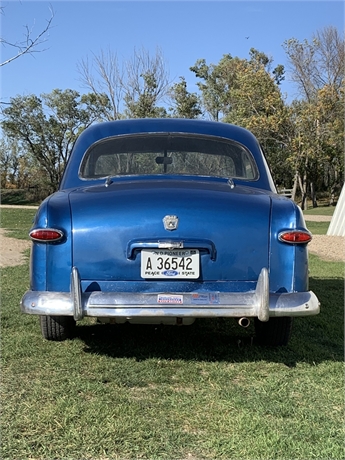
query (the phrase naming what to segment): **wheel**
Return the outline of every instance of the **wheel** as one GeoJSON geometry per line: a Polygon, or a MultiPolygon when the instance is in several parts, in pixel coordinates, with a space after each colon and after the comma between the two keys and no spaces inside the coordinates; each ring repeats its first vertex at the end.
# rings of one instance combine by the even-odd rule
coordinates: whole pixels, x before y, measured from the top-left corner
{"type": "Polygon", "coordinates": [[[262,322],[256,318],[254,322],[255,324],[255,331],[257,340],[260,345],[273,346],[283,346],[287,345],[291,336],[293,321],[293,317],[271,317],[268,322],[262,322]]]}
{"type": "Polygon", "coordinates": [[[69,316],[41,316],[40,319],[41,331],[44,338],[48,340],[57,341],[62,341],[73,336],[74,331],[76,322],[73,317],[69,316]]]}

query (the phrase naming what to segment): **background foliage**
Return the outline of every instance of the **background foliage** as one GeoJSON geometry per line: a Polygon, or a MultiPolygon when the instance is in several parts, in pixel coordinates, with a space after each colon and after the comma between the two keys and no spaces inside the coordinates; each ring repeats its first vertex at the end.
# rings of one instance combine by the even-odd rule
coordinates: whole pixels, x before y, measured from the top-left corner
{"type": "Polygon", "coordinates": [[[0,144],[1,189],[25,189],[38,201],[57,189],[65,166],[76,138],[82,130],[95,122],[125,118],[166,117],[203,118],[241,125],[254,133],[265,150],[277,187],[292,188],[292,198],[299,197],[304,210],[308,196],[315,207],[319,196],[327,194],[332,205],[344,182],[343,144],[344,137],[344,38],[335,27],[327,27],[316,32],[312,38],[301,42],[294,38],[286,40],[284,47],[289,62],[289,72],[298,89],[298,97],[289,103],[279,87],[285,76],[285,68],[280,64],[273,66],[273,58],[251,47],[248,59],[224,55],[217,64],[199,58],[190,70],[196,79],[198,92],[188,92],[185,76],[181,76],[178,82],[171,83],[162,51],[158,49],[152,55],[144,49],[135,49],[131,58],[120,62],[115,51],[108,50],[79,61],[78,66],[81,82],[90,92],[82,95],[72,89],[65,90],[55,89],[50,94],[18,96],[12,98],[9,105],[2,109],[2,137],[0,144]]]}

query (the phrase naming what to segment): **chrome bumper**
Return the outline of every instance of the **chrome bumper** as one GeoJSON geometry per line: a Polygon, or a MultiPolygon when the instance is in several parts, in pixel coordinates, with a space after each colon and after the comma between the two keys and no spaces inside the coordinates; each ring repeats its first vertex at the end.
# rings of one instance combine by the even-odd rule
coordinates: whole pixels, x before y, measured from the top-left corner
{"type": "Polygon", "coordinates": [[[187,293],[164,293],[165,298],[156,293],[99,292],[81,293],[78,270],[74,267],[71,276],[71,292],[27,291],[22,298],[21,305],[22,312],[29,314],[57,316],[73,316],[75,320],[80,320],[86,316],[103,318],[122,318],[122,319],[163,317],[188,318],[237,317],[258,317],[260,321],[268,321],[269,317],[280,316],[306,316],[319,314],[320,305],[316,296],[312,291],[306,292],[284,293],[269,293],[269,282],[267,269],[263,268],[260,274],[255,291],[240,293],[209,292],[187,293]]]}

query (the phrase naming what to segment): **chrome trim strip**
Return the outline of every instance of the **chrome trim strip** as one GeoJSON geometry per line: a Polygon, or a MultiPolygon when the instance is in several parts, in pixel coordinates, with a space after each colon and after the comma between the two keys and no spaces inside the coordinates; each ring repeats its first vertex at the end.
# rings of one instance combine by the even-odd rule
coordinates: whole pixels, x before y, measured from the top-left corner
{"type": "Polygon", "coordinates": [[[211,260],[216,260],[217,251],[215,246],[213,242],[209,240],[205,239],[188,239],[184,240],[178,239],[162,239],[157,240],[147,239],[136,239],[130,240],[127,244],[126,253],[127,259],[131,260],[135,260],[135,251],[139,251],[142,249],[159,249],[165,247],[170,248],[199,249],[199,250],[203,249],[207,251],[210,255],[211,260]]]}

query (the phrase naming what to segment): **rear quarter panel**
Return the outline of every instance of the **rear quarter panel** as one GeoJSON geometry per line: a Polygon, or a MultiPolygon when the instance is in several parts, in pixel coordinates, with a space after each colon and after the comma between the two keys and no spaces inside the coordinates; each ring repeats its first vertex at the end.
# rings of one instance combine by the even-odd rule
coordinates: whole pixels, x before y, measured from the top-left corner
{"type": "Polygon", "coordinates": [[[279,241],[278,236],[281,231],[295,229],[305,230],[306,228],[303,215],[300,209],[294,202],[287,198],[274,195],[272,199],[270,247],[270,292],[295,292],[308,290],[308,252],[306,244],[290,244],[279,241]]]}
{"type": "Polygon", "coordinates": [[[32,290],[43,291],[54,291],[69,292],[70,288],[70,279],[72,260],[72,233],[69,200],[67,191],[56,193],[47,198],[41,205],[36,215],[33,228],[55,228],[63,231],[65,237],[61,242],[53,243],[42,243],[34,242],[32,247],[31,256],[31,277],[30,282],[32,290]]]}

